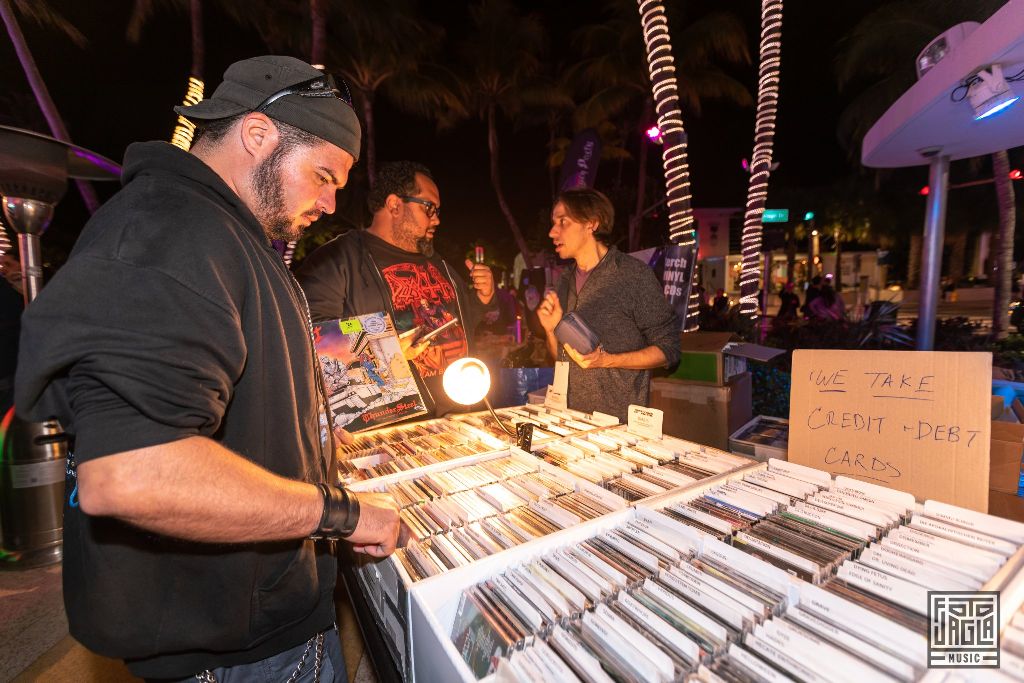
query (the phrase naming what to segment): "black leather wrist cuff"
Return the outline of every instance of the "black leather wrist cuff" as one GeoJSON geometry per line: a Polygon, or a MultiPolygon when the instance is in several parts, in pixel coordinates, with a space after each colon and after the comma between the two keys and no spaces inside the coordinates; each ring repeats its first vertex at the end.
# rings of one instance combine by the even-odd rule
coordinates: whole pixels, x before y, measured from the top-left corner
{"type": "Polygon", "coordinates": [[[321,538],[346,538],[353,533],[358,523],[360,512],[360,506],[357,497],[343,488],[331,486],[322,482],[318,485],[324,500],[324,507],[319,526],[313,536],[321,538]]]}

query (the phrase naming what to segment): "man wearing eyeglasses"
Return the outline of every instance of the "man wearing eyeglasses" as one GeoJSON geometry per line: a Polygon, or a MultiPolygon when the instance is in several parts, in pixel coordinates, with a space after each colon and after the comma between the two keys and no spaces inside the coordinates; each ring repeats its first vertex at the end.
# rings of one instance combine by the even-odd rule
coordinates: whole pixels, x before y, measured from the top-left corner
{"type": "Polygon", "coordinates": [[[388,496],[353,494],[338,487],[332,442],[320,436],[325,395],[302,292],[270,241],[296,238],[316,217],[335,210],[335,192],[345,185],[360,148],[360,125],[343,92],[321,71],[290,57],[259,57],[232,64],[212,97],[175,111],[199,124],[191,154],[164,142],[135,143],[125,153],[122,190],[97,212],[84,229],[72,255],[24,315],[15,400],[22,416],[35,421],[56,417],[75,439],[64,521],[64,594],[71,634],[92,651],[125,660],[134,675],[160,681],[347,680],[334,620],[335,557],[330,539],[346,539],[356,551],[383,557],[395,548],[399,524],[398,510],[388,496]]]}
{"type": "Polygon", "coordinates": [[[471,282],[468,288],[458,271],[435,253],[433,238],[440,224],[441,201],[437,185],[425,165],[407,161],[382,163],[367,201],[373,219],[367,229],[349,231],[314,251],[304,262],[296,274],[306,294],[314,320],[328,320],[384,311],[388,312],[406,345],[406,352],[432,415],[442,415],[457,408],[442,389],[441,381],[445,369],[456,360],[468,355],[473,332],[485,311],[496,306],[493,272],[483,264],[464,261],[471,282]],[[417,338],[454,319],[458,322],[425,343],[415,343],[417,338]]]}

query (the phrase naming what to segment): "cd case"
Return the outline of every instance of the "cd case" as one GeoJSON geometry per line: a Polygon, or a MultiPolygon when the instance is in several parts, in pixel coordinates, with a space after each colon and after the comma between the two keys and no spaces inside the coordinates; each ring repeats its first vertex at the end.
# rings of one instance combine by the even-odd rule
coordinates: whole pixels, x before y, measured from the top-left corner
{"type": "Polygon", "coordinates": [[[571,312],[564,316],[555,328],[554,333],[558,341],[563,344],[567,344],[580,353],[585,355],[593,352],[600,344],[600,339],[577,312],[571,312]]]}
{"type": "Polygon", "coordinates": [[[788,447],[789,423],[787,419],[758,415],[731,435],[728,440],[729,450],[735,453],[751,456],[760,461],[765,461],[770,458],[787,459],[788,447]]]}

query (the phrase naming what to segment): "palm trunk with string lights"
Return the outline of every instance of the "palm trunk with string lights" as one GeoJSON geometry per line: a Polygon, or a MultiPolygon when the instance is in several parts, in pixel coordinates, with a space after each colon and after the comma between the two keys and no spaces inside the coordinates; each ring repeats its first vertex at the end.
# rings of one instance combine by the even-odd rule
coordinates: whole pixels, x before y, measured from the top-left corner
{"type": "MultiPolygon", "coordinates": [[[[669,238],[674,245],[697,247],[692,207],[687,152],[687,138],[683,123],[679,99],[675,65],[672,55],[668,24],[663,3],[658,0],[637,0],[644,38],[657,123],[663,139],[663,162],[669,218],[669,238]]],[[[697,329],[698,319],[697,315],[698,303],[695,287],[691,286],[687,308],[688,312],[683,324],[684,332],[697,329]]]]}
{"type": "MultiPolygon", "coordinates": [[[[204,98],[204,82],[203,78],[205,55],[205,46],[203,38],[202,5],[202,0],[190,0],[190,17],[192,61],[186,94],[183,101],[186,106],[196,104],[204,98]]],[[[196,125],[183,116],[179,115],[171,139],[171,143],[186,151],[190,150],[196,125]]]]}
{"type": "Polygon", "coordinates": [[[754,147],[752,156],[742,239],[742,265],[740,281],[740,313],[753,319],[759,314],[758,291],[761,286],[762,217],[766,203],[769,177],[772,163],[773,143],[776,115],[778,106],[783,2],[779,0],[763,0],[758,93],[755,127],[754,147]]]}

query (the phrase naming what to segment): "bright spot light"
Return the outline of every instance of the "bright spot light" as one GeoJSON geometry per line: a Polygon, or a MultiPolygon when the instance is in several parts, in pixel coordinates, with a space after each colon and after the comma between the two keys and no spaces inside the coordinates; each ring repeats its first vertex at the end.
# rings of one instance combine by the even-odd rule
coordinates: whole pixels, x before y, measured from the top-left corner
{"type": "Polygon", "coordinates": [[[982,120],[992,116],[1006,109],[1020,99],[1019,97],[1014,97],[996,104],[987,110],[975,117],[975,120],[982,120]]]}
{"type": "Polygon", "coordinates": [[[447,395],[454,401],[463,405],[473,405],[483,400],[490,388],[490,378],[487,366],[481,361],[475,358],[465,357],[454,362],[445,371],[443,377],[443,387],[447,395]]]}

